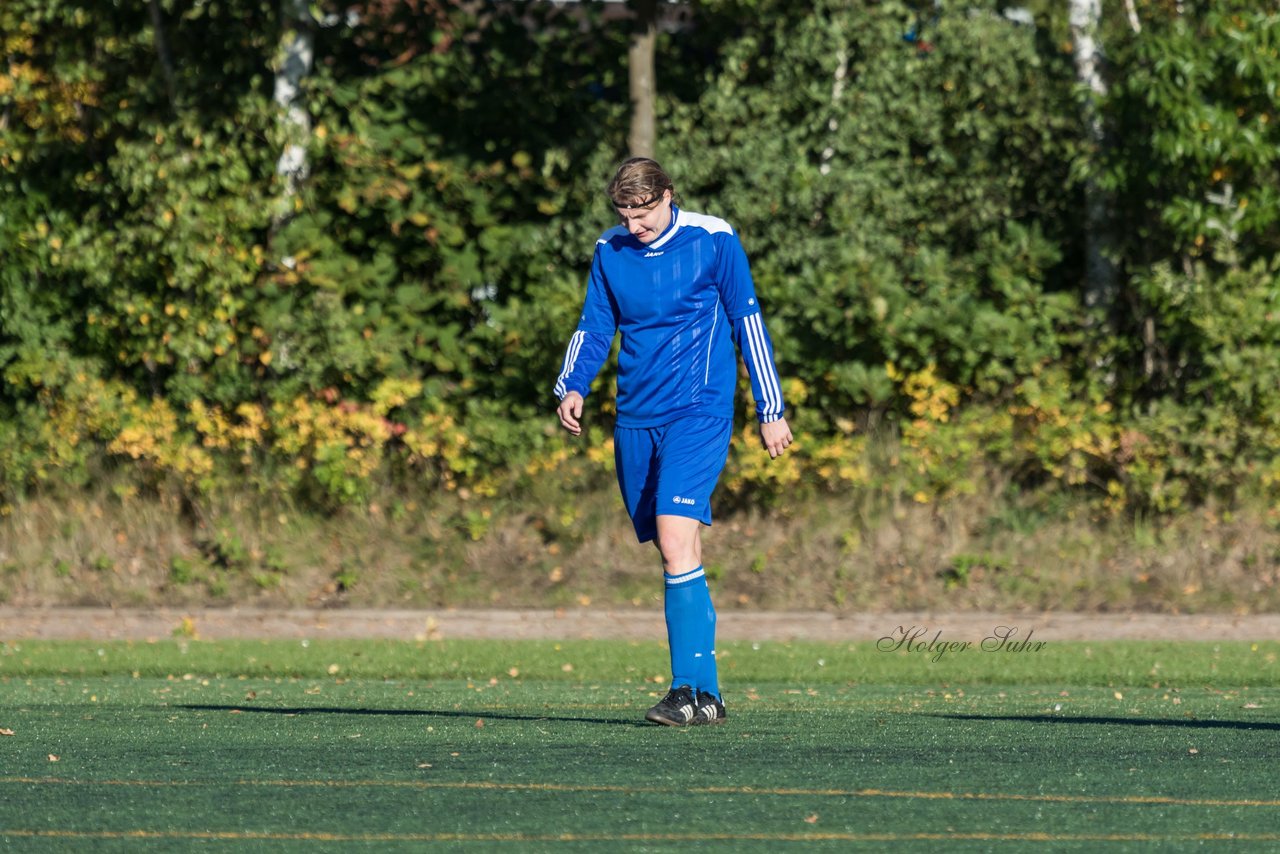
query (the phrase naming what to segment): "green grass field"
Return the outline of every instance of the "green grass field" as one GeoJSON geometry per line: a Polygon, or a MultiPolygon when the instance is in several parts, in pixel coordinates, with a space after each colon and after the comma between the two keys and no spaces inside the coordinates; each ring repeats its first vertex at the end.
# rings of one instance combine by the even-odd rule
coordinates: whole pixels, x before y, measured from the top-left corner
{"type": "Polygon", "coordinates": [[[663,646],[620,642],[210,642],[172,640],[156,643],[10,642],[0,649],[0,848],[17,851],[304,850],[650,851],[814,849],[847,851],[1182,850],[1231,839],[1231,851],[1280,848],[1280,644],[1133,643],[1051,644],[1035,653],[953,652],[934,662],[928,654],[877,651],[874,644],[729,644],[720,654],[730,720],[722,726],[672,730],[642,723],[644,711],[665,688],[663,646]]]}

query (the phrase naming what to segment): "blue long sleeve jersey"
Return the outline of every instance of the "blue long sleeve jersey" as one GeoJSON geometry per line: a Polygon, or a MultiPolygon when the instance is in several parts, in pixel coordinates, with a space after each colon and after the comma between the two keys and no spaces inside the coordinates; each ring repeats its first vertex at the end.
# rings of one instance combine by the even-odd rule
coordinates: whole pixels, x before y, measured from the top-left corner
{"type": "Polygon", "coordinates": [[[782,418],[784,403],[770,338],[762,319],[745,253],[733,228],[722,219],[681,210],[674,205],[671,226],[651,244],[643,244],[620,225],[605,232],[596,243],[581,320],[570,341],[555,388],[558,399],[573,391],[585,396],[609,352],[615,332],[622,332],[617,387],[617,425],[630,428],[659,426],[686,415],[705,415],[732,418],[736,371],[735,344],[746,364],[761,424],[782,418]]]}

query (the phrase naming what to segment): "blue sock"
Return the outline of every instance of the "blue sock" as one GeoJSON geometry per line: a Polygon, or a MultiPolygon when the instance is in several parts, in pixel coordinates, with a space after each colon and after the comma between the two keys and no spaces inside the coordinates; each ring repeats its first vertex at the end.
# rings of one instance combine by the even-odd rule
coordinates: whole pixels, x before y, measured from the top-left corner
{"type": "Polygon", "coordinates": [[[672,688],[687,685],[696,692],[699,683],[701,655],[699,656],[707,596],[707,588],[703,568],[700,566],[693,570],[679,575],[664,575],[665,586],[664,605],[672,673],[672,688]]]}
{"type": "Polygon", "coordinates": [[[699,628],[698,643],[699,667],[697,691],[711,694],[720,699],[715,647],[716,614],[705,579],[701,579],[701,592],[704,618],[699,628]]]}

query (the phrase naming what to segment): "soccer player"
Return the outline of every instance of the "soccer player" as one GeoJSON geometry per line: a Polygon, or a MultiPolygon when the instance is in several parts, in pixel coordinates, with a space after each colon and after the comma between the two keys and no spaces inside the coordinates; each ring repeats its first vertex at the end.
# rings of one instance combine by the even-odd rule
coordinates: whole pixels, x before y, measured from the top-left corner
{"type": "Polygon", "coordinates": [[[670,692],[645,715],[648,720],[668,726],[720,723],[726,718],[715,663],[715,612],[702,566],[700,528],[711,523],[710,499],[726,460],[731,436],[737,368],[735,345],[748,367],[764,449],[775,459],[792,443],[770,338],[764,325],[745,253],[733,228],[721,219],[679,209],[672,180],[653,159],[633,158],[622,163],[605,191],[622,223],[606,231],[596,242],[581,318],[571,338],[555,388],[559,421],[572,435],[580,435],[584,398],[620,330],[615,441],[616,468],[621,494],[640,543],[654,541],[661,555],[665,585],[665,612],[672,673],[670,692]]]}

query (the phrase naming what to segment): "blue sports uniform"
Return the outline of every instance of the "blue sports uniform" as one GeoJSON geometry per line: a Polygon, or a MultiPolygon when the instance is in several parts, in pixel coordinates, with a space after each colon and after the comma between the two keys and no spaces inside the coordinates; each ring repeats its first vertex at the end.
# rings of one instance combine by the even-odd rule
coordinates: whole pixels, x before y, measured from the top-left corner
{"type": "Polygon", "coordinates": [[[645,245],[620,225],[608,230],[597,240],[581,319],[568,347],[555,390],[558,399],[573,390],[584,397],[608,354],[616,331],[622,334],[618,369],[615,443],[620,489],[641,543],[654,538],[657,514],[683,515],[711,524],[710,497],[725,461],[730,437],[737,366],[735,344],[747,366],[760,423],[781,419],[785,407],[770,339],[762,319],[747,259],[736,233],[725,220],[673,207],[671,224],[655,241],[645,245]]]}

